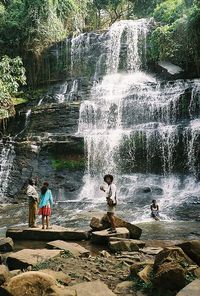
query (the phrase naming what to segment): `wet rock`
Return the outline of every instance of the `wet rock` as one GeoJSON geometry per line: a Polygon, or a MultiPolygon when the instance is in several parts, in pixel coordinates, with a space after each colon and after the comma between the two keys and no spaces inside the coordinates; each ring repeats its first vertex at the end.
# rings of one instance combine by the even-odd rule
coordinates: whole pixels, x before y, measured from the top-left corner
{"type": "Polygon", "coordinates": [[[0,252],[11,252],[13,249],[13,244],[14,246],[13,240],[9,237],[5,237],[7,238],[0,238],[0,252]]]}
{"type": "Polygon", "coordinates": [[[165,264],[163,263],[169,262],[177,264],[188,265],[194,264],[192,260],[185,254],[181,248],[177,247],[169,247],[164,249],[156,255],[155,261],[154,264],[154,271],[157,271],[160,265],[165,264]]]}
{"type": "Polygon", "coordinates": [[[176,245],[179,247],[183,250],[185,254],[189,257],[196,263],[200,266],[200,240],[191,240],[193,241],[184,242],[180,244],[176,245]]]}
{"type": "Polygon", "coordinates": [[[112,237],[117,237],[128,238],[129,236],[129,232],[126,228],[120,227],[122,228],[117,228],[117,233],[110,233],[106,230],[97,231],[92,233],[91,240],[94,243],[104,244],[108,244],[109,242],[109,238],[112,237]]]}
{"type": "Polygon", "coordinates": [[[62,251],[58,250],[37,249],[23,249],[23,250],[13,253],[10,254],[7,259],[7,264],[10,270],[19,269],[25,269],[30,266],[34,266],[42,263],[49,259],[54,258],[61,255],[62,251]]]}
{"type": "Polygon", "coordinates": [[[76,243],[70,243],[60,240],[55,240],[57,241],[53,241],[46,244],[47,248],[52,249],[58,249],[66,251],[72,254],[73,256],[78,257],[88,257],[90,253],[90,251],[76,243]]]}
{"type": "Polygon", "coordinates": [[[139,248],[137,244],[133,242],[129,241],[110,241],[109,243],[109,247],[111,250],[111,251],[115,252],[130,251],[130,252],[133,251],[139,251],[139,248]]]}
{"type": "Polygon", "coordinates": [[[65,293],[60,292],[65,290],[60,289],[56,286],[56,282],[54,278],[50,275],[48,275],[42,272],[38,272],[32,271],[30,272],[26,272],[12,278],[8,283],[5,288],[11,295],[16,296],[28,295],[29,296],[39,296],[44,295],[59,296],[63,295],[64,296],[75,296],[75,294],[71,294],[66,291],[65,291],[65,293]]]}
{"type": "Polygon", "coordinates": [[[102,282],[98,280],[96,281],[90,282],[78,284],[68,288],[65,289],[68,291],[75,291],[76,294],[74,295],[79,296],[112,296],[116,295],[102,282]]]}
{"type": "Polygon", "coordinates": [[[178,263],[171,262],[168,262],[164,263],[160,266],[159,267],[154,278],[154,280],[157,286],[165,289],[177,290],[182,288],[185,286],[186,282],[185,273],[186,275],[184,268],[179,265],[178,263]]]}
{"type": "Polygon", "coordinates": [[[9,278],[10,274],[9,270],[8,270],[7,266],[3,265],[0,265],[0,285],[1,285],[9,278]]]}
{"type": "Polygon", "coordinates": [[[84,240],[89,238],[89,232],[87,231],[74,228],[67,228],[59,226],[54,225],[53,224],[51,229],[46,229],[44,230],[40,228],[12,228],[8,229],[6,235],[14,239],[15,240],[35,240],[48,241],[60,239],[63,240],[72,240],[76,241],[80,240],[84,240]]]}
{"type": "MultiPolygon", "coordinates": [[[[116,227],[124,227],[128,229],[130,234],[130,238],[135,239],[139,239],[142,233],[142,230],[138,227],[116,216],[115,215],[115,219],[116,227]]],[[[106,214],[101,220],[101,224],[106,228],[110,227],[109,224],[108,219],[106,214]]]]}
{"type": "Polygon", "coordinates": [[[180,291],[179,292],[176,296],[199,296],[200,294],[200,280],[198,279],[197,279],[193,281],[185,287],[180,291]]]}

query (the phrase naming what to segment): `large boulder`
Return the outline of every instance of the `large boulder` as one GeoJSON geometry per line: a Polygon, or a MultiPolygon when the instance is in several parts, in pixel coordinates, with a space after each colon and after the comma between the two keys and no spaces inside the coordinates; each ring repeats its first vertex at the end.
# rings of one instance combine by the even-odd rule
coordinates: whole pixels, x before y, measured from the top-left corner
{"type": "Polygon", "coordinates": [[[197,279],[193,281],[185,287],[180,291],[178,293],[176,296],[199,296],[200,294],[200,280],[198,279],[197,279]]]}
{"type": "Polygon", "coordinates": [[[48,260],[57,256],[60,256],[62,252],[61,250],[57,250],[37,249],[23,249],[23,250],[16,252],[10,254],[7,259],[7,264],[10,270],[19,269],[25,269],[30,266],[34,266],[48,260]]]}
{"type": "Polygon", "coordinates": [[[0,285],[1,285],[10,277],[10,273],[7,267],[8,266],[2,265],[0,265],[0,285]]]}
{"type": "Polygon", "coordinates": [[[13,241],[10,237],[6,237],[8,238],[0,238],[0,252],[11,252],[13,249],[13,244],[14,246],[13,241]]]}
{"type": "Polygon", "coordinates": [[[58,249],[63,250],[70,253],[75,257],[88,257],[90,253],[90,251],[76,243],[71,243],[60,240],[55,240],[57,241],[53,241],[46,244],[47,248],[52,249],[58,249]]]}
{"type": "Polygon", "coordinates": [[[200,240],[191,240],[193,241],[184,242],[180,244],[176,245],[179,247],[184,251],[184,253],[188,255],[188,257],[189,257],[196,263],[200,266],[200,240]]]}
{"type": "Polygon", "coordinates": [[[102,282],[98,280],[98,281],[89,282],[85,283],[78,284],[71,287],[67,288],[67,291],[75,291],[76,294],[74,295],[79,296],[113,296],[117,295],[115,294],[102,282]]]}
{"type": "Polygon", "coordinates": [[[166,289],[176,290],[180,289],[184,287],[186,283],[186,277],[185,279],[186,272],[183,267],[179,264],[174,262],[166,262],[159,266],[155,276],[154,279],[155,282],[158,287],[166,289]]]}
{"type": "MultiPolygon", "coordinates": [[[[129,230],[130,238],[135,239],[139,239],[142,233],[142,229],[141,229],[135,225],[132,224],[124,220],[119,217],[115,216],[115,219],[116,227],[124,227],[128,229],[129,230]]],[[[107,215],[103,216],[103,217],[101,221],[101,224],[107,228],[108,222],[109,224],[107,215]]]]}
{"type": "Polygon", "coordinates": [[[154,272],[157,272],[158,269],[162,264],[167,263],[174,263],[178,264],[183,265],[183,266],[188,265],[188,266],[194,264],[192,260],[185,254],[181,248],[177,247],[168,247],[166,248],[165,248],[160,252],[156,255],[154,265],[154,272]]]}
{"type": "Polygon", "coordinates": [[[54,296],[75,296],[76,294],[72,292],[61,289],[60,289],[56,285],[56,280],[50,275],[42,272],[38,272],[33,271],[29,272],[26,272],[12,278],[7,284],[4,288],[5,288],[8,293],[9,293],[13,296],[20,296],[24,295],[33,296],[49,295],[54,296]]]}
{"type": "Polygon", "coordinates": [[[116,231],[118,232],[114,233],[110,233],[106,230],[98,231],[92,233],[91,240],[93,243],[102,244],[107,244],[109,243],[109,239],[110,237],[114,237],[129,238],[129,232],[127,228],[117,228],[116,231]]]}

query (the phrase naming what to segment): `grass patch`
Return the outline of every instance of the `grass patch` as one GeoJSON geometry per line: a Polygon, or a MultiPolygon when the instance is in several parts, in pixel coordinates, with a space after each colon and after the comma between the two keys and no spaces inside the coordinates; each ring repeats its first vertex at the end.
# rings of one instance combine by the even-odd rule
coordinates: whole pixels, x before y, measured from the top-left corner
{"type": "Polygon", "coordinates": [[[52,160],[52,167],[56,170],[61,170],[66,169],[70,171],[83,170],[84,170],[85,166],[85,161],[83,159],[73,160],[59,160],[57,159],[55,160],[56,159],[52,160]]]}

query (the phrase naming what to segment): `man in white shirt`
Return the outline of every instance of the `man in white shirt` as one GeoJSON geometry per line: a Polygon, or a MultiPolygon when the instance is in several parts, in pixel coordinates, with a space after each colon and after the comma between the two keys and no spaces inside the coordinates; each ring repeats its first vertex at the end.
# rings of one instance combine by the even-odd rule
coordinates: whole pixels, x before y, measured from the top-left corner
{"type": "Polygon", "coordinates": [[[117,203],[116,190],[116,186],[113,182],[113,176],[111,175],[105,175],[104,178],[104,183],[100,188],[100,190],[104,191],[106,195],[107,205],[107,213],[108,219],[111,224],[111,229],[109,229],[109,232],[112,233],[116,233],[116,229],[115,218],[114,216],[117,203]]]}
{"type": "Polygon", "coordinates": [[[29,201],[29,227],[34,228],[36,227],[35,222],[36,221],[37,207],[39,199],[39,196],[35,187],[35,183],[33,179],[29,179],[29,183],[27,189],[27,194],[29,201]]]}

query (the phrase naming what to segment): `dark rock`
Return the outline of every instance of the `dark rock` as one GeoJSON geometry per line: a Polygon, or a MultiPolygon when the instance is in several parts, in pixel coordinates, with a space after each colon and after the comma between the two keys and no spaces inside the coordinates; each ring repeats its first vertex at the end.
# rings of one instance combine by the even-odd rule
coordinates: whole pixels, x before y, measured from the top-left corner
{"type": "Polygon", "coordinates": [[[189,257],[196,263],[200,266],[200,240],[191,240],[193,241],[184,242],[180,244],[176,245],[179,247],[183,250],[185,254],[189,257]]]}
{"type": "Polygon", "coordinates": [[[0,252],[11,252],[13,249],[13,244],[14,246],[13,240],[9,237],[5,238],[0,238],[0,252]]]}

